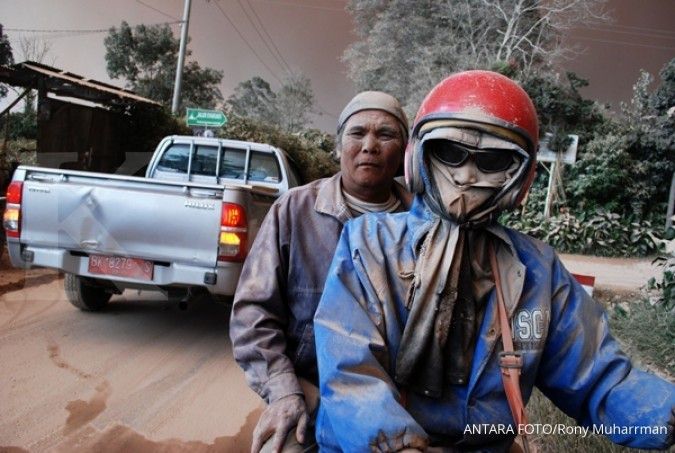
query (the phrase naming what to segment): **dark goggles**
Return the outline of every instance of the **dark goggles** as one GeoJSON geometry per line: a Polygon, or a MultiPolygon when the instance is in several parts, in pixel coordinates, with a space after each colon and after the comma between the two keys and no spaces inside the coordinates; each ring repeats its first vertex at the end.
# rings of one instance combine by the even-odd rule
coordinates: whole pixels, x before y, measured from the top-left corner
{"type": "Polygon", "coordinates": [[[473,149],[448,140],[439,139],[437,140],[429,140],[424,144],[425,150],[429,152],[441,162],[452,167],[458,167],[464,165],[469,158],[471,156],[477,168],[484,173],[493,173],[505,171],[513,164],[514,158],[520,161],[523,158],[517,152],[507,149],[473,149]]]}

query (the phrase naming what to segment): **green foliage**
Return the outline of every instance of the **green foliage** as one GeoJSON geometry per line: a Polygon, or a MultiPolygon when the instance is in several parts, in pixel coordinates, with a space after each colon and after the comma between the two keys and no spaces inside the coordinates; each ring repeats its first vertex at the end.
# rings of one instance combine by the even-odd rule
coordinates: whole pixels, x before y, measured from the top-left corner
{"type": "MultiPolygon", "coordinates": [[[[667,310],[672,311],[675,307],[675,256],[670,255],[668,256],[659,256],[652,262],[657,264],[663,269],[662,278],[658,282],[655,278],[651,278],[647,284],[647,289],[656,292],[654,300],[655,304],[661,305],[667,310]]],[[[672,329],[673,333],[673,337],[675,340],[675,329],[672,329]]]]}
{"type": "Polygon", "coordinates": [[[628,138],[618,132],[594,138],[586,145],[583,156],[573,167],[569,168],[568,177],[566,183],[566,192],[570,197],[571,204],[576,206],[579,210],[589,210],[604,209],[614,212],[624,212],[626,206],[630,206],[631,200],[625,190],[632,182],[632,160],[628,150],[628,138]]]}
{"type": "Polygon", "coordinates": [[[523,216],[512,213],[506,213],[502,215],[500,222],[524,233],[539,239],[549,244],[561,253],[570,253],[603,256],[649,256],[659,252],[662,248],[660,235],[649,221],[634,222],[614,213],[600,210],[589,214],[583,213],[578,216],[566,212],[546,220],[541,212],[529,213],[523,216]]]}
{"type": "Polygon", "coordinates": [[[3,153],[4,144],[0,151],[0,193],[4,196],[6,188],[11,179],[12,173],[18,165],[36,165],[37,161],[36,144],[36,140],[32,139],[20,138],[6,142],[6,149],[3,153]]]}
{"type": "Polygon", "coordinates": [[[279,91],[275,93],[271,88],[268,82],[257,76],[240,83],[236,86],[233,94],[228,98],[227,103],[235,115],[249,118],[276,126],[287,132],[300,132],[310,123],[309,116],[315,109],[314,96],[310,80],[302,74],[291,74],[284,81],[279,91]]]}
{"type": "Polygon", "coordinates": [[[651,365],[655,365],[671,374],[675,374],[675,313],[672,306],[668,307],[664,304],[652,304],[649,300],[631,301],[615,304],[610,313],[610,323],[613,333],[628,345],[627,352],[631,355],[635,354],[640,356],[641,360],[651,365]],[[649,335],[644,334],[649,331],[649,335]]]}
{"type": "Polygon", "coordinates": [[[37,138],[37,121],[35,109],[25,109],[28,111],[22,112],[16,112],[10,113],[8,118],[6,115],[0,118],[0,130],[5,130],[6,121],[9,121],[9,136],[10,140],[15,140],[19,138],[33,139],[33,140],[37,138]]]}
{"type": "MultiPolygon", "coordinates": [[[[629,356],[635,365],[641,368],[647,366],[653,370],[657,369],[670,380],[675,373],[675,311],[662,305],[653,305],[645,300],[636,300],[627,295],[605,294],[598,291],[596,299],[606,304],[613,303],[608,311],[611,330],[621,343],[621,347],[629,356]]],[[[534,436],[534,441],[543,453],[555,453],[565,451],[602,452],[635,452],[642,451],[619,446],[600,435],[591,434],[587,437],[572,435],[564,435],[534,436]]],[[[531,423],[562,424],[566,426],[577,426],[576,421],[562,413],[539,391],[535,390],[527,405],[528,418],[531,423]]]]}
{"type": "Polygon", "coordinates": [[[271,117],[275,116],[274,105],[276,96],[268,82],[260,77],[256,76],[248,80],[241,82],[235,87],[234,92],[228,99],[227,103],[234,115],[251,119],[262,122],[270,122],[271,117]]]}
{"type": "Polygon", "coordinates": [[[660,74],[661,83],[654,93],[651,99],[652,106],[659,115],[667,114],[668,110],[675,106],[675,57],[667,63],[661,71],[660,74]]]}
{"type": "Polygon", "coordinates": [[[588,85],[588,81],[571,72],[567,72],[565,81],[561,81],[558,76],[549,73],[528,75],[523,81],[523,87],[534,102],[540,121],[540,131],[553,133],[554,137],[549,147],[555,151],[561,150],[567,147],[567,134],[576,134],[580,136],[580,145],[583,146],[588,140],[596,135],[605,133],[609,126],[609,122],[600,106],[596,102],[584,99],[577,90],[588,85]]]}
{"type": "Polygon", "coordinates": [[[604,129],[595,130],[595,134],[580,151],[580,159],[577,164],[569,168],[566,184],[569,206],[576,211],[602,209],[637,218],[645,218],[657,213],[664,214],[672,175],[675,170],[675,133],[675,117],[669,115],[660,106],[669,100],[668,95],[674,91],[672,74],[675,70],[675,58],[662,71],[663,80],[661,86],[651,95],[648,89],[651,77],[643,72],[634,87],[634,95],[629,105],[623,107],[624,116],[607,125],[604,129]]]}
{"type": "MultiPolygon", "coordinates": [[[[113,79],[126,78],[128,87],[141,95],[157,101],[166,106],[171,104],[178,57],[179,41],[173,34],[168,25],[139,25],[133,28],[123,21],[119,28],[112,27],[104,40],[108,75],[113,79]]],[[[223,98],[218,86],[223,78],[223,72],[207,68],[201,68],[196,61],[186,61],[183,71],[181,98],[181,108],[190,107],[211,108],[223,98]]],[[[186,58],[192,53],[188,49],[186,58]]]]}
{"type": "Polygon", "coordinates": [[[139,152],[153,152],[163,137],[170,135],[192,135],[192,131],[187,127],[183,119],[172,116],[166,108],[149,107],[138,104],[128,107],[125,117],[127,120],[127,132],[123,138],[122,148],[139,152]]]}
{"type": "Polygon", "coordinates": [[[226,138],[267,143],[285,150],[291,157],[302,177],[304,182],[309,182],[316,179],[329,176],[339,171],[339,166],[333,158],[331,153],[335,146],[332,137],[317,130],[310,130],[300,134],[290,134],[281,130],[277,127],[248,118],[241,117],[234,115],[225,126],[218,131],[217,135],[226,138]]]}
{"type": "MultiPolygon", "coordinates": [[[[2,24],[0,24],[0,65],[4,66],[13,64],[14,60],[11,45],[7,37],[2,30],[2,24]]],[[[8,91],[5,84],[0,84],[0,99],[6,96],[8,91]]]]}

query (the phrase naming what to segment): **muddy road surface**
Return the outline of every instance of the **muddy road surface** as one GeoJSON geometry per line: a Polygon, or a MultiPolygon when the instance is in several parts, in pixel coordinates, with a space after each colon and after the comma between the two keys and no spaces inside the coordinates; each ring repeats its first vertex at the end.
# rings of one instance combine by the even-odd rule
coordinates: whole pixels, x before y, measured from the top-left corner
{"type": "MultiPolygon", "coordinates": [[[[25,271],[11,268],[5,253],[0,260],[0,453],[29,451],[84,452],[248,452],[252,430],[263,407],[261,400],[246,386],[242,372],[233,360],[228,333],[229,307],[197,299],[185,311],[156,293],[127,292],[113,298],[107,311],[100,313],[81,312],[66,301],[62,277],[53,270],[39,269],[25,271]]],[[[564,264],[572,271],[596,276],[596,286],[624,290],[636,290],[661,271],[646,260],[624,260],[563,255],[564,264]]]]}
{"type": "Polygon", "coordinates": [[[115,451],[178,452],[249,452],[251,433],[262,407],[261,401],[246,385],[242,372],[233,359],[228,333],[229,307],[204,300],[195,300],[185,311],[154,293],[127,292],[113,298],[107,311],[100,313],[80,312],[66,301],[61,277],[53,271],[41,270],[25,272],[9,269],[3,255],[0,273],[0,451],[111,452],[115,451]]]}

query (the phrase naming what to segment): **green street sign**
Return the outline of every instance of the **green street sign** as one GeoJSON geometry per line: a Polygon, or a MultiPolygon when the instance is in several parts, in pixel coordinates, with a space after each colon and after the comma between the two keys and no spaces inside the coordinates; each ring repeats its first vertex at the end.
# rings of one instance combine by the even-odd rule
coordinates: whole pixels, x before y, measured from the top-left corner
{"type": "Polygon", "coordinates": [[[188,126],[195,126],[218,127],[222,126],[227,123],[227,118],[223,112],[215,110],[209,110],[193,108],[187,108],[187,112],[186,121],[188,126]]]}

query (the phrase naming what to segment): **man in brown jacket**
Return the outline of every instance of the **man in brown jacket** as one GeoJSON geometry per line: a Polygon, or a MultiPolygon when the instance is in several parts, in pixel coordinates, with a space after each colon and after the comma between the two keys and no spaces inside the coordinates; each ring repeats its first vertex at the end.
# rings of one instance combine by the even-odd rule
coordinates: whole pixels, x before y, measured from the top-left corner
{"type": "Polygon", "coordinates": [[[395,212],[407,210],[412,197],[393,179],[401,164],[408,136],[407,119],[398,101],[388,94],[373,91],[360,93],[351,100],[338,119],[336,151],[340,154],[341,171],[332,177],[319,180],[292,190],[277,200],[266,217],[246,261],[235,296],[230,327],[235,359],[244,370],[249,384],[268,404],[254,432],[252,451],[305,451],[315,445],[312,414],[318,400],[318,380],[314,340],[313,319],[340,233],[345,222],[366,212],[395,212]]]}

